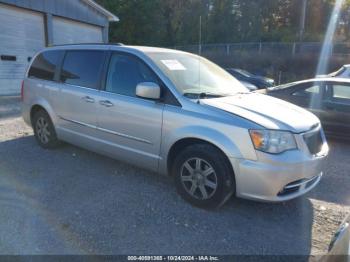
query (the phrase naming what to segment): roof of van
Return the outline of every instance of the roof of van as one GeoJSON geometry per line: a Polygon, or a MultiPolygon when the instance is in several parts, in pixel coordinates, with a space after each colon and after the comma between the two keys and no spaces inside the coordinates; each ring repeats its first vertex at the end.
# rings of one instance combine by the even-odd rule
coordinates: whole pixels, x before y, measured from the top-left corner
{"type": "Polygon", "coordinates": [[[70,49],[68,48],[78,49],[82,47],[85,48],[113,47],[129,49],[137,50],[146,53],[153,53],[151,52],[159,53],[163,52],[182,53],[186,53],[184,52],[179,50],[166,48],[157,47],[141,46],[125,45],[118,43],[110,43],[106,44],[102,43],[84,43],[80,44],[71,44],[57,45],[47,48],[50,49],[70,49]]]}

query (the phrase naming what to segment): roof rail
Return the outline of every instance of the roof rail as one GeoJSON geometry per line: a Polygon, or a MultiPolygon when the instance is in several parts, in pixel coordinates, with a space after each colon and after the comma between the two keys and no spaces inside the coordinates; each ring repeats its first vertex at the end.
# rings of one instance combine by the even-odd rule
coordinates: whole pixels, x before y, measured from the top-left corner
{"type": "Polygon", "coordinates": [[[67,46],[82,45],[110,45],[123,46],[123,44],[121,43],[72,43],[70,44],[65,44],[51,45],[48,47],[52,47],[67,46]]]}

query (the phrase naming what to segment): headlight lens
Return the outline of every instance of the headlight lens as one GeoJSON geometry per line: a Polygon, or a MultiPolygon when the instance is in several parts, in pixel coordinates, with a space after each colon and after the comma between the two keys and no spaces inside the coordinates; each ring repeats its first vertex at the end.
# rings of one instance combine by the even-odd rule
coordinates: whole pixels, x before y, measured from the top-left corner
{"type": "Polygon", "coordinates": [[[266,130],[250,130],[250,135],[253,143],[256,150],[262,151],[268,153],[276,154],[284,152],[288,150],[296,149],[297,147],[296,142],[294,136],[291,132],[286,131],[266,130]]]}

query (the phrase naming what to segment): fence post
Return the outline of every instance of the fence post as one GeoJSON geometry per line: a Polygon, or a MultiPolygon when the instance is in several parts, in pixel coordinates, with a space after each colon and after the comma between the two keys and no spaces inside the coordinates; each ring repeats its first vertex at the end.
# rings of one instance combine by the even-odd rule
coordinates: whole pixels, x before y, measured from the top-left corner
{"type": "Polygon", "coordinates": [[[282,75],[282,71],[279,71],[278,78],[278,85],[282,84],[281,83],[282,75]]]}
{"type": "Polygon", "coordinates": [[[334,46],[332,42],[330,45],[330,56],[333,56],[334,52],[334,46]]]}
{"type": "Polygon", "coordinates": [[[259,46],[259,54],[261,54],[262,50],[262,43],[260,41],[259,46]]]}
{"type": "Polygon", "coordinates": [[[226,54],[229,55],[230,53],[230,46],[228,43],[226,46],[226,54]]]}
{"type": "Polygon", "coordinates": [[[295,56],[296,50],[296,44],[294,41],[292,49],[292,55],[295,56]]]}

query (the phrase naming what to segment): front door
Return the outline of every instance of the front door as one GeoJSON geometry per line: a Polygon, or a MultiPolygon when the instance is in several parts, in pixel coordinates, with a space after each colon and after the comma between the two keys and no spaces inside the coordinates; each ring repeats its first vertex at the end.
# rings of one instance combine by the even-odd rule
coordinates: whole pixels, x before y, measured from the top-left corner
{"type": "Polygon", "coordinates": [[[111,153],[118,158],[155,171],[158,169],[162,127],[162,118],[164,105],[158,101],[144,99],[136,96],[136,85],[142,82],[155,82],[160,84],[158,79],[152,70],[141,60],[134,56],[127,54],[115,52],[111,55],[105,87],[105,91],[102,91],[97,102],[98,114],[97,118],[98,124],[97,134],[103,141],[104,145],[104,149],[107,153],[111,153]]]}
{"type": "Polygon", "coordinates": [[[288,100],[292,103],[296,104],[308,110],[309,110],[321,118],[322,116],[321,108],[321,104],[323,89],[323,84],[320,80],[319,82],[314,82],[304,83],[299,85],[294,88],[291,95],[288,100]]]}
{"type": "Polygon", "coordinates": [[[323,123],[328,133],[340,136],[350,136],[350,85],[347,83],[327,83],[326,89],[323,100],[322,109],[324,113],[323,123]]]}

